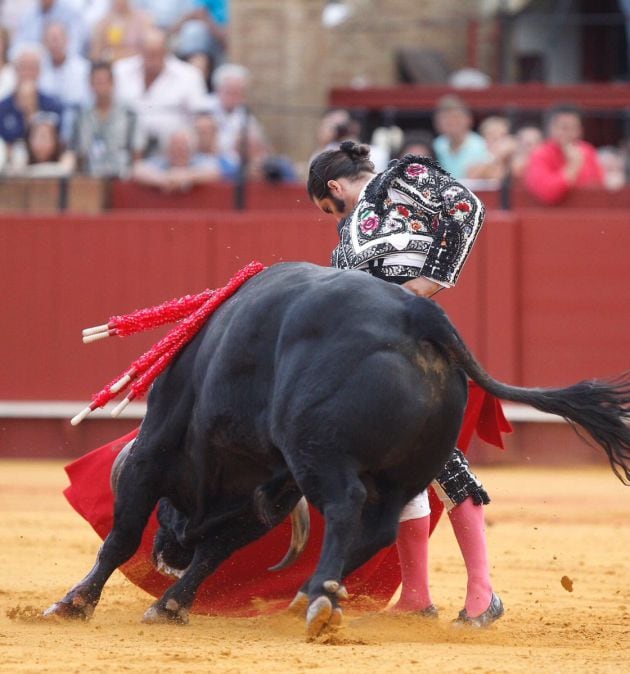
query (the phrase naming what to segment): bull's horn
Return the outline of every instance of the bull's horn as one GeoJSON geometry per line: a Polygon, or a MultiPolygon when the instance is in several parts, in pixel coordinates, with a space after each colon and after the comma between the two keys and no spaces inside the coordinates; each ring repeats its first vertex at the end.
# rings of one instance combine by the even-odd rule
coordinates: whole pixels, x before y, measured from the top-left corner
{"type": "Polygon", "coordinates": [[[305,496],[301,498],[291,513],[292,534],[289,548],[283,559],[277,564],[267,569],[270,571],[277,571],[287,567],[294,563],[302,553],[309,539],[310,527],[310,518],[308,506],[305,496]]]}
{"type": "Polygon", "coordinates": [[[132,440],[126,444],[116,457],[111,468],[110,479],[110,484],[112,492],[116,497],[119,477],[128,456],[133,445],[134,440],[132,440]]]}

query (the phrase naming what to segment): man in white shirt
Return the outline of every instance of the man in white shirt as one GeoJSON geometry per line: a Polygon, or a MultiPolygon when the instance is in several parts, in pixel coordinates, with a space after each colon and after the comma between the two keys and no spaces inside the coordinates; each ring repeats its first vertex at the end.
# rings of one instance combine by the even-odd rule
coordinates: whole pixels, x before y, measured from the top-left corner
{"type": "Polygon", "coordinates": [[[203,109],[211,113],[216,119],[218,123],[218,135],[217,140],[219,152],[224,155],[238,158],[242,152],[243,132],[247,126],[248,145],[266,145],[266,140],[264,132],[259,122],[247,109],[247,94],[250,78],[250,73],[243,65],[228,63],[220,66],[214,71],[212,78],[213,89],[215,93],[207,95],[203,109]]]}
{"type": "Polygon", "coordinates": [[[138,114],[138,122],[151,143],[165,147],[166,141],[174,131],[190,124],[194,113],[202,107],[203,99],[207,95],[203,77],[197,68],[176,58],[168,51],[166,34],[156,29],[151,29],[145,37],[141,54],[119,60],[113,65],[116,96],[117,100],[133,109],[138,114]]]}
{"type": "Polygon", "coordinates": [[[69,38],[68,51],[73,54],[80,53],[85,53],[89,36],[86,24],[83,17],[68,0],[40,0],[36,4],[21,15],[12,40],[12,50],[24,43],[42,42],[46,26],[51,23],[62,23],[66,28],[69,38]]]}
{"type": "Polygon", "coordinates": [[[46,26],[44,37],[44,45],[47,52],[42,64],[42,71],[39,82],[41,90],[46,94],[57,97],[64,105],[78,107],[86,105],[90,102],[89,77],[90,71],[90,64],[86,59],[77,54],[69,54],[68,49],[68,35],[65,26],[61,23],[51,23],[46,26]]]}

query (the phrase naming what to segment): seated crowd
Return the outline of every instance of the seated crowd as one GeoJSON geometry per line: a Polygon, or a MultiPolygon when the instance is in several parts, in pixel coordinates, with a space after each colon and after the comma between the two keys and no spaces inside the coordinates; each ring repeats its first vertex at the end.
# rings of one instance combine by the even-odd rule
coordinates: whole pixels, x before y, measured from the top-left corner
{"type": "Polygon", "coordinates": [[[430,153],[442,166],[456,177],[467,182],[473,187],[491,180],[496,185],[508,179],[519,182],[542,204],[559,204],[573,188],[593,186],[615,191],[627,185],[628,154],[622,145],[597,148],[584,140],[582,116],[578,108],[567,103],[547,110],[542,126],[527,124],[513,130],[507,117],[493,115],[481,120],[475,132],[471,113],[459,98],[448,95],[439,101],[434,118],[434,124],[439,136],[425,140],[430,153]]]}
{"type": "MultiPolygon", "coordinates": [[[[438,101],[433,117],[433,129],[411,129],[404,132],[396,128],[380,128],[373,132],[371,157],[378,171],[385,170],[390,159],[410,153],[431,157],[453,176],[473,189],[497,189],[507,181],[518,182],[540,202],[546,204],[560,204],[573,188],[598,187],[608,190],[617,190],[625,186],[630,165],[628,147],[623,144],[596,148],[583,139],[582,115],[577,107],[567,104],[548,109],[542,125],[526,124],[514,129],[506,116],[492,115],[482,118],[475,131],[473,115],[460,97],[450,93],[438,101]]],[[[323,114],[318,127],[316,152],[336,146],[346,139],[359,140],[360,126],[348,110],[332,109],[323,114]]]]}
{"type": "Polygon", "coordinates": [[[77,172],[96,177],[130,177],[166,191],[185,190],[198,182],[264,177],[273,181],[294,180],[297,176],[289,159],[275,155],[260,123],[246,106],[250,72],[242,66],[225,62],[227,31],[227,0],[28,0],[12,10],[2,9],[0,36],[0,171],[9,176],[66,176],[77,172]]]}
{"type": "MultiPolygon", "coordinates": [[[[250,72],[243,66],[226,62],[228,0],[25,0],[19,3],[4,3],[0,11],[0,173],[15,176],[67,176],[79,172],[88,176],[130,178],[167,192],[188,190],[192,185],[220,180],[239,181],[248,179],[287,183],[302,178],[307,161],[298,167],[287,157],[275,153],[261,125],[247,106],[250,72]]],[[[437,101],[432,129],[402,131],[396,127],[376,129],[372,138],[372,158],[378,171],[384,170],[391,159],[409,152],[431,156],[457,179],[468,181],[473,189],[499,185],[509,178],[519,180],[541,203],[560,203],[573,187],[593,185],[616,190],[626,185],[627,155],[625,146],[595,148],[584,140],[580,111],[568,105],[549,110],[543,128],[531,124],[514,130],[506,117],[493,115],[481,120],[475,131],[472,113],[457,95],[448,95],[437,101]]],[[[312,155],[348,139],[360,140],[361,126],[347,110],[328,110],[320,121],[312,155]]]]}

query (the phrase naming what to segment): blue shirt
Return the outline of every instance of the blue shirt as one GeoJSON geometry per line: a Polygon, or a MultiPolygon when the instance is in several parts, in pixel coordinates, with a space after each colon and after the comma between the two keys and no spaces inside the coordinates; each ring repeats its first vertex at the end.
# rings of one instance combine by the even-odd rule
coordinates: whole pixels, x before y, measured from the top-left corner
{"type": "MultiPolygon", "coordinates": [[[[6,143],[11,144],[20,139],[25,139],[27,131],[25,121],[22,112],[16,107],[15,96],[12,95],[0,101],[0,136],[6,143]]],[[[38,103],[39,111],[54,113],[58,116],[57,130],[61,127],[63,109],[58,100],[38,92],[38,103]]]]}
{"type": "Polygon", "coordinates": [[[435,152],[437,160],[441,167],[449,173],[456,179],[460,180],[466,178],[469,167],[473,165],[489,161],[490,155],[485,140],[478,134],[471,131],[468,134],[462,145],[454,152],[450,147],[450,141],[446,136],[440,135],[435,139],[433,148],[435,152]]]}
{"type": "Polygon", "coordinates": [[[229,18],[228,0],[195,0],[196,6],[205,8],[215,21],[219,24],[223,26],[227,25],[229,18]]]}

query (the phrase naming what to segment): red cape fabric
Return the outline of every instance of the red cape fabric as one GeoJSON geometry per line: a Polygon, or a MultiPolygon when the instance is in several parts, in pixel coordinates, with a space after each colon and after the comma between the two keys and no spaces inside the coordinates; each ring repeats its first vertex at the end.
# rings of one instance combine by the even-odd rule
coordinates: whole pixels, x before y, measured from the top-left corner
{"type": "MultiPolygon", "coordinates": [[[[284,608],[302,584],[313,572],[318,561],[324,530],[324,523],[320,514],[311,507],[311,531],[307,547],[297,562],[289,568],[271,573],[268,568],[279,561],[287,550],[291,534],[291,526],[288,518],[262,538],[242,548],[225,561],[201,586],[192,609],[195,613],[212,614],[247,615],[284,608]]],[[[113,497],[109,482],[112,463],[125,444],[137,434],[136,430],[91,452],[65,467],[71,485],[63,492],[73,508],[86,519],[103,540],[110,532],[113,522],[113,497]]],[[[398,557],[395,545],[380,552],[345,580],[350,595],[367,597],[373,607],[385,606],[401,582],[398,557]]],[[[504,416],[499,401],[471,382],[468,404],[458,446],[465,452],[475,431],[484,440],[503,449],[501,433],[512,431],[504,416]]],[[[128,579],[155,597],[160,597],[173,581],[157,572],[151,562],[152,541],[158,527],[154,512],[145,530],[138,552],[120,569],[128,579]]],[[[430,489],[431,515],[431,531],[435,527],[443,509],[442,503],[430,489]]]]}

